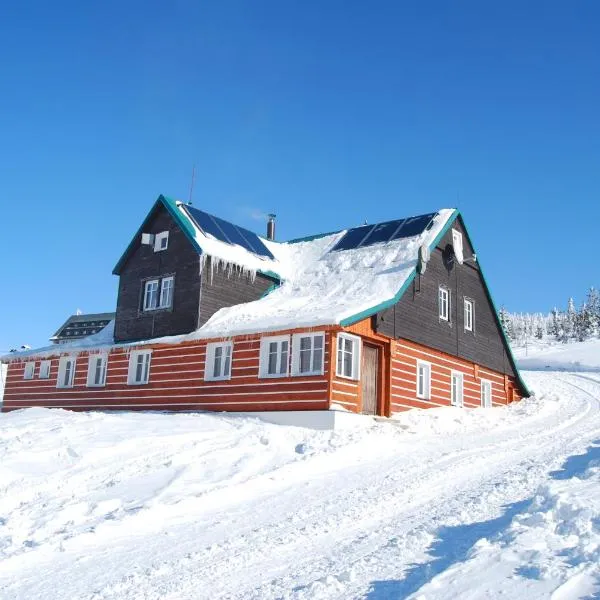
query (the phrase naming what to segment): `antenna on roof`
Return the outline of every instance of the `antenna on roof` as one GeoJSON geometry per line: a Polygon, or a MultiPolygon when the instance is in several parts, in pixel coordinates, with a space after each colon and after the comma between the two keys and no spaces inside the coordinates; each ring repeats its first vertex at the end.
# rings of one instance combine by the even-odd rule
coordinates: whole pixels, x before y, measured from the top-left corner
{"type": "Polygon", "coordinates": [[[195,163],[193,166],[192,173],[189,198],[187,205],[192,205],[193,190],[194,186],[195,178],[195,163]]]}

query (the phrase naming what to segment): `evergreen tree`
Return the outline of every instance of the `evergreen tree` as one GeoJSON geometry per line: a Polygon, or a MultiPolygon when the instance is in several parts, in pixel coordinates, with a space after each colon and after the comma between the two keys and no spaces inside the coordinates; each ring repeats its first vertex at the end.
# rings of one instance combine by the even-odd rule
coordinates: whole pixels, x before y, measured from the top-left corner
{"type": "Polygon", "coordinates": [[[500,307],[499,316],[500,322],[505,334],[509,340],[514,341],[514,333],[512,324],[510,316],[507,312],[504,307],[500,307]]]}

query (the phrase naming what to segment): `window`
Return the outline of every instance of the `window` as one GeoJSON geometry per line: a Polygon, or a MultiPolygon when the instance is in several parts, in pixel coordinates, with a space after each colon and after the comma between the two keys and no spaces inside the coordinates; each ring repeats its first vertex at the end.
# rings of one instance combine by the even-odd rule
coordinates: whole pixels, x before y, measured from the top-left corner
{"type": "Polygon", "coordinates": [[[465,298],[464,301],[464,330],[473,332],[474,328],[474,303],[471,299],[465,298]]]}
{"type": "Polygon", "coordinates": [[[151,350],[140,350],[131,352],[129,361],[128,382],[129,385],[141,385],[149,383],[150,370],[151,350]]]}
{"type": "Polygon", "coordinates": [[[462,373],[456,372],[452,372],[451,379],[451,406],[462,407],[463,405],[463,381],[464,377],[462,373]]]}
{"type": "Polygon", "coordinates": [[[359,379],[360,375],[360,371],[359,366],[360,362],[360,338],[356,336],[342,333],[337,337],[337,359],[336,376],[352,379],[359,379]]]}
{"type": "Polygon", "coordinates": [[[430,399],[431,379],[431,365],[427,362],[418,360],[417,363],[417,398],[430,399]]]}
{"type": "Polygon", "coordinates": [[[34,375],[35,367],[35,362],[27,362],[26,364],[25,362],[24,373],[24,379],[33,379],[34,375]]]}
{"type": "Polygon", "coordinates": [[[162,251],[167,249],[168,245],[169,232],[167,231],[156,234],[154,244],[154,251],[157,252],[162,251]]]}
{"type": "Polygon", "coordinates": [[[161,281],[160,304],[160,308],[169,308],[172,306],[174,278],[171,276],[165,278],[161,281]]]}
{"type": "Polygon", "coordinates": [[[440,285],[439,290],[439,318],[442,320],[449,321],[450,311],[450,291],[446,288],[440,285]]]}
{"type": "Polygon", "coordinates": [[[272,377],[287,376],[289,369],[289,346],[290,340],[289,336],[274,336],[261,339],[260,362],[260,368],[259,373],[261,377],[272,377]]]}
{"type": "Polygon", "coordinates": [[[95,354],[89,356],[87,384],[88,387],[103,387],[106,383],[107,361],[108,358],[106,354],[95,354]]]}
{"type": "Polygon", "coordinates": [[[227,380],[231,378],[232,346],[231,342],[223,343],[208,343],[206,352],[205,373],[204,380],[227,380]]]}
{"type": "Polygon", "coordinates": [[[454,254],[459,264],[463,264],[464,257],[463,254],[463,240],[462,233],[455,229],[452,230],[453,246],[454,254]]]}
{"type": "Polygon", "coordinates": [[[159,280],[150,280],[145,282],[144,301],[144,310],[155,310],[158,306],[158,296],[159,280]]]}
{"type": "Polygon", "coordinates": [[[39,376],[38,374],[39,379],[48,379],[50,376],[51,361],[50,360],[46,360],[40,362],[39,376]]]}
{"type": "Polygon", "coordinates": [[[161,309],[171,308],[173,303],[174,280],[174,276],[170,276],[160,279],[155,279],[144,281],[144,287],[143,310],[146,311],[161,309]]]}
{"type": "Polygon", "coordinates": [[[322,375],[324,370],[324,333],[315,333],[313,334],[295,334],[292,339],[292,374],[296,376],[305,375],[322,375]]]}
{"type": "Polygon", "coordinates": [[[490,381],[482,379],[481,382],[481,406],[485,408],[491,408],[492,404],[492,384],[490,381]]]}
{"type": "Polygon", "coordinates": [[[57,382],[57,388],[68,388],[73,387],[76,364],[76,360],[71,357],[62,357],[59,361],[59,366],[57,382]]]}

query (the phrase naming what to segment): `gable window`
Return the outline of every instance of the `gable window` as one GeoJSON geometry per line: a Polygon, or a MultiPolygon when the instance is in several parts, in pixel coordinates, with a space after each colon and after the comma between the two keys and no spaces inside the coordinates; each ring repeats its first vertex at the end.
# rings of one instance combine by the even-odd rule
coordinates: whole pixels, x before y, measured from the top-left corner
{"type": "Polygon", "coordinates": [[[451,406],[462,407],[463,405],[463,388],[464,378],[463,373],[453,371],[451,377],[451,406]]]}
{"type": "Polygon", "coordinates": [[[427,362],[418,360],[417,363],[417,398],[430,399],[431,379],[431,364],[427,362]]]}
{"type": "Polygon", "coordinates": [[[232,347],[232,342],[221,342],[219,343],[208,343],[206,351],[205,374],[204,380],[227,380],[231,378],[232,347]]]}
{"type": "Polygon", "coordinates": [[[360,376],[360,338],[351,334],[339,333],[337,340],[337,356],[336,375],[340,377],[358,380],[360,376]]]}
{"type": "Polygon", "coordinates": [[[145,282],[144,293],[144,311],[153,310],[158,307],[158,300],[159,280],[150,280],[145,282]]]}
{"type": "Polygon", "coordinates": [[[438,302],[439,306],[439,316],[440,320],[448,321],[449,323],[450,317],[450,292],[448,288],[441,286],[439,288],[439,298],[438,302]]]}
{"type": "Polygon", "coordinates": [[[73,387],[76,364],[75,358],[69,357],[62,357],[59,361],[59,367],[57,381],[57,388],[68,388],[73,387]]]}
{"type": "Polygon", "coordinates": [[[143,385],[149,383],[150,370],[151,350],[140,350],[131,352],[129,361],[128,376],[128,385],[143,385]]]}
{"type": "Polygon", "coordinates": [[[35,367],[35,362],[27,362],[26,364],[25,362],[24,373],[24,379],[33,379],[34,375],[35,367]]]}
{"type": "Polygon", "coordinates": [[[465,297],[464,302],[464,329],[471,332],[474,331],[474,301],[465,297]]]}
{"type": "Polygon", "coordinates": [[[260,366],[259,373],[261,377],[276,377],[287,376],[289,371],[289,352],[290,336],[273,336],[261,339],[260,360],[260,366]]]}
{"type": "Polygon", "coordinates": [[[154,251],[157,252],[162,251],[167,249],[168,245],[169,234],[168,230],[155,235],[154,246],[154,251]]]}
{"type": "Polygon", "coordinates": [[[462,233],[454,228],[452,231],[453,245],[454,254],[459,264],[463,264],[464,259],[463,250],[463,240],[462,233]]]}
{"type": "Polygon", "coordinates": [[[324,333],[312,333],[310,334],[295,334],[292,339],[292,375],[319,375],[323,374],[324,362],[324,333]]]}
{"type": "Polygon", "coordinates": [[[160,308],[170,308],[172,305],[174,280],[173,276],[165,278],[161,280],[160,305],[160,308]]]}
{"type": "Polygon", "coordinates": [[[491,408],[492,404],[492,385],[491,381],[486,380],[482,379],[481,382],[481,406],[485,408],[491,408]]]}
{"type": "Polygon", "coordinates": [[[40,366],[39,373],[38,375],[39,379],[48,379],[50,376],[51,361],[49,360],[44,360],[46,361],[41,361],[40,366]]]}
{"type": "Polygon", "coordinates": [[[103,387],[106,383],[107,361],[108,358],[106,354],[89,355],[87,383],[87,387],[103,387]]]}
{"type": "Polygon", "coordinates": [[[144,287],[143,310],[146,311],[171,308],[173,304],[174,282],[174,276],[167,277],[148,280],[144,282],[144,287]]]}

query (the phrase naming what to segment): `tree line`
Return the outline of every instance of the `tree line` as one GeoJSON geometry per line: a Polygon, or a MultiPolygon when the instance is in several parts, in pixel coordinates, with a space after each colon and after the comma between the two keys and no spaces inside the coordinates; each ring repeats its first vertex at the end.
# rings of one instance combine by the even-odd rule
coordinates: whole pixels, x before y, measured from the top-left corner
{"type": "Polygon", "coordinates": [[[569,298],[566,309],[562,310],[555,307],[552,311],[546,314],[540,313],[510,313],[502,307],[499,312],[500,321],[505,332],[510,341],[517,344],[525,344],[528,340],[539,339],[551,339],[565,343],[571,341],[584,341],[590,338],[600,336],[600,293],[592,286],[588,291],[584,302],[577,308],[573,298],[569,298]]]}

